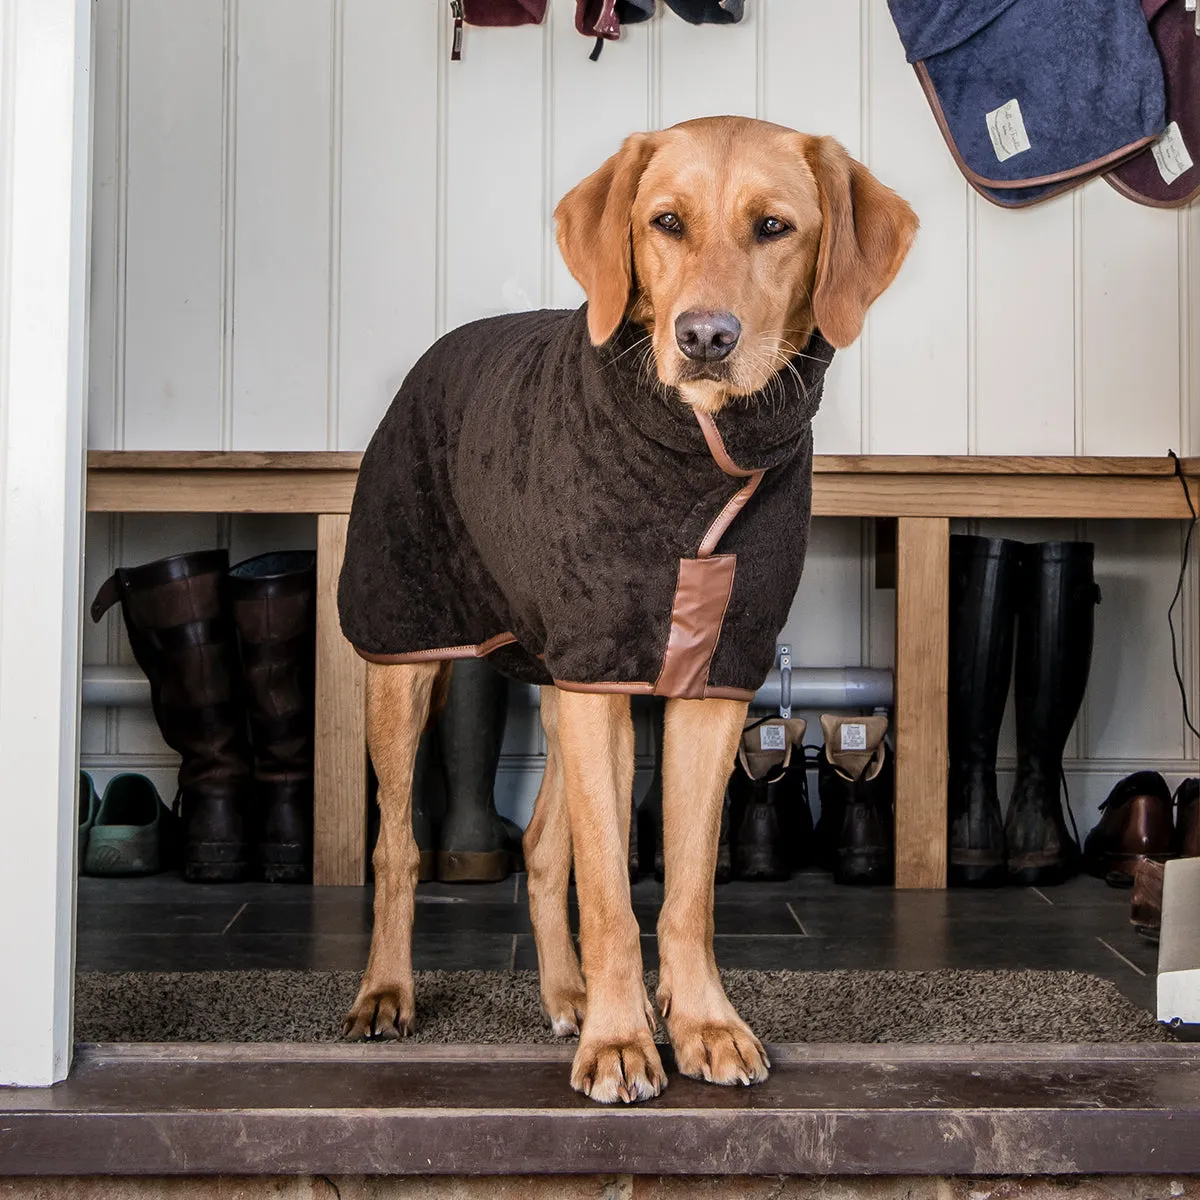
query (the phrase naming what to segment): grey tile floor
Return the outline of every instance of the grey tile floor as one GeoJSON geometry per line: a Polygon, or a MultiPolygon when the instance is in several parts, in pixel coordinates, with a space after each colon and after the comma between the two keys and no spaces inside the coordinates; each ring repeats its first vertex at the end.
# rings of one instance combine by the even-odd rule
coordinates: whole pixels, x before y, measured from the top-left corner
{"type": "MultiPolygon", "coordinates": [[[[1110,978],[1134,1002],[1153,1009],[1157,949],[1136,935],[1128,921],[1129,893],[1083,877],[1056,889],[920,892],[835,887],[821,872],[806,872],[780,884],[731,883],[716,889],[716,957],[722,967],[772,969],[1074,969],[1110,978]]],[[[371,924],[371,889],[294,887],[260,884],[199,886],[166,875],[140,879],[80,879],[77,968],[84,971],[281,969],[360,970],[366,961],[371,924]]],[[[420,885],[413,956],[417,969],[531,969],[537,966],[522,875],[494,885],[420,885]]],[[[633,895],[647,968],[656,965],[655,923],[662,887],[651,880],[635,884],[633,895]]]]}

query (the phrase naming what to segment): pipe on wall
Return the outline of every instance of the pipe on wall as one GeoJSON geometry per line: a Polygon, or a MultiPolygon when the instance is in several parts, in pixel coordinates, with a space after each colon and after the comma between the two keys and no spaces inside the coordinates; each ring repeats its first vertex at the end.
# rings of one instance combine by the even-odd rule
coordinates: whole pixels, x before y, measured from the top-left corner
{"type": "MultiPolygon", "coordinates": [[[[791,673],[792,706],[796,709],[857,709],[890,708],[894,700],[894,679],[891,669],[847,667],[843,668],[794,668],[791,673]]],[[[139,667],[99,665],[83,667],[82,702],[87,707],[147,707],[151,704],[149,684],[139,667]]],[[[779,708],[781,692],[780,672],[773,669],[752,702],[752,707],[770,709],[779,708]]],[[[534,686],[513,684],[510,694],[514,702],[537,706],[538,690],[534,686]]]]}

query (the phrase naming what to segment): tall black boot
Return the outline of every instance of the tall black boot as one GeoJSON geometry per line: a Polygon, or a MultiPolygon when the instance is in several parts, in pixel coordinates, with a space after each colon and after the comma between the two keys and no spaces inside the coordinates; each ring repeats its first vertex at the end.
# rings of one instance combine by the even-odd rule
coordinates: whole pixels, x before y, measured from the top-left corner
{"type": "Polygon", "coordinates": [[[176,555],[134,568],[119,568],[100,589],[90,609],[95,622],[119,599],[134,656],[150,682],[153,713],[165,741],[181,756],[178,799],[184,830],[184,878],[198,882],[236,882],[252,877],[250,803],[252,787],[251,759],[239,681],[240,669],[236,641],[225,598],[228,553],[222,549],[176,555]]]}
{"type": "Polygon", "coordinates": [[[461,659],[454,662],[446,704],[437,721],[437,735],[446,786],[446,809],[439,835],[436,868],[437,879],[446,882],[496,882],[508,876],[515,867],[521,830],[499,816],[495,808],[494,787],[506,722],[509,681],[482,659],[461,659]]]}
{"type": "Polygon", "coordinates": [[[259,862],[266,882],[308,882],[311,878],[314,767],[316,571],[315,555],[307,550],[265,553],[231,567],[226,585],[240,651],[244,697],[249,720],[257,808],[256,835],[259,862]]]}
{"type": "Polygon", "coordinates": [[[1080,846],[1067,829],[1060,790],[1063,751],[1080,706],[1088,678],[1093,641],[1094,609],[1100,598],[1093,574],[1093,547],[1091,543],[1049,542],[1025,546],[1019,587],[1015,690],[1018,762],[1014,789],[1005,824],[1009,879],[1021,885],[1048,885],[1062,882],[1079,871],[1080,846]]]}
{"type": "Polygon", "coordinates": [[[948,799],[949,836],[948,881],[953,886],[995,886],[1005,883],[1007,876],[1003,817],[997,791],[996,770],[997,743],[1012,673],[1015,608],[1022,547],[1019,542],[956,534],[950,538],[949,720],[949,776],[948,799]]]}

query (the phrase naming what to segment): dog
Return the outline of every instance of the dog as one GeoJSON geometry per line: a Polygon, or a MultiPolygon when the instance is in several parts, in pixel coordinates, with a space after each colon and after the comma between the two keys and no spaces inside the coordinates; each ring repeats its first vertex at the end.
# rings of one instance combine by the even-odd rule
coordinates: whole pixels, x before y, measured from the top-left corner
{"type": "Polygon", "coordinates": [[[344,633],[367,661],[367,742],[379,781],[380,831],[375,853],[375,921],[368,963],[344,1031],[349,1038],[405,1036],[415,1016],[410,944],[419,856],[411,828],[412,773],[419,737],[446,691],[451,658],[485,654],[509,676],[540,684],[547,762],[524,846],[543,1007],[556,1035],[580,1035],[570,1085],[599,1102],[648,1100],[665,1087],[626,869],[634,763],[630,694],[667,695],[663,760],[665,895],[658,924],[660,967],[656,999],[681,1073],[720,1084],[753,1084],[768,1078],[768,1055],[724,994],[713,952],[713,883],[723,794],[752,694],[765,677],[801,571],[811,504],[811,424],[828,360],[859,336],[868,308],[896,277],[918,229],[914,211],[834,141],[749,119],[722,116],[630,136],[610,159],[563,197],[555,212],[559,251],[588,298],[582,310],[493,317],[448,334],[414,367],[364,455],[350,521],[338,599],[344,633]],[[567,894],[572,865],[578,894],[582,969],[568,926],[567,894]]]}

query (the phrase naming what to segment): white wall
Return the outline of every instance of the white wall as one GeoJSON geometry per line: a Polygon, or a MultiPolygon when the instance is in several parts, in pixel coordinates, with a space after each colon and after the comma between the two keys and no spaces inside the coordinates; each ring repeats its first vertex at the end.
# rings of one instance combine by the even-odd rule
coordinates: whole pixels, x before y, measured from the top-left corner
{"type": "MultiPolygon", "coordinates": [[[[554,248],[549,216],[556,199],[632,131],[709,113],[745,113],[838,137],[919,210],[923,232],[895,287],[876,306],[860,344],[837,356],[817,425],[818,451],[895,453],[1157,454],[1195,448],[1200,430],[1200,213],[1140,209],[1099,182],[1027,212],[999,211],[974,195],[951,162],[881,0],[751,0],[740,27],[691,27],[666,12],[588,62],[589,42],[574,33],[569,0],[555,0],[543,28],[468,30],[462,62],[448,61],[448,6],[437,0],[98,0],[90,445],[99,448],[361,448],[409,365],[439,332],[478,315],[581,299],[554,248]]],[[[1102,588],[1101,639],[1073,764],[1091,803],[1133,765],[1156,764],[1175,775],[1190,769],[1198,749],[1184,733],[1169,663],[1164,612],[1179,564],[1176,527],[1095,522],[1067,531],[1097,541],[1102,588]]],[[[817,523],[810,563],[788,631],[806,664],[891,663],[893,594],[872,588],[867,527],[851,520],[817,523]]],[[[94,518],[89,527],[89,581],[98,583],[112,566],[228,540],[238,555],[266,545],[312,543],[307,522],[94,518]]],[[[168,765],[146,714],[87,714],[84,760],[102,773],[128,763],[168,765]]],[[[87,634],[88,662],[128,655],[115,621],[87,634]]],[[[524,722],[510,743],[514,755],[537,755],[536,729],[524,722]]],[[[1195,620],[1185,620],[1187,678],[1195,683],[1195,620]]],[[[514,757],[505,778],[526,780],[533,760],[514,757]]]]}

